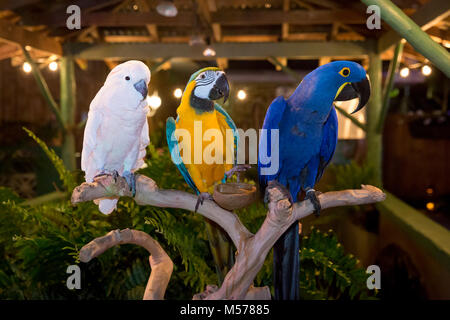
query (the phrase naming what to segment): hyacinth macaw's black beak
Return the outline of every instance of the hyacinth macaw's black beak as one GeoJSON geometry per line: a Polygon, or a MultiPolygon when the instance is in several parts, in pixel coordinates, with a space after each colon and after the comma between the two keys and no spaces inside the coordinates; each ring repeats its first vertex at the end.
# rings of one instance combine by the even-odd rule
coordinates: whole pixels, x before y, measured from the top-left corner
{"type": "Polygon", "coordinates": [[[141,80],[134,84],[134,87],[143,97],[144,100],[147,96],[148,92],[148,88],[146,83],[145,80],[141,79],[141,80]]]}
{"type": "Polygon", "coordinates": [[[225,75],[226,74],[221,74],[215,83],[209,94],[209,99],[212,100],[217,100],[223,97],[224,97],[224,104],[227,100],[229,95],[230,88],[229,83],[225,75]]]}
{"type": "Polygon", "coordinates": [[[367,103],[370,97],[371,91],[371,87],[369,79],[367,75],[362,81],[358,82],[354,82],[349,84],[344,87],[334,101],[344,101],[351,100],[356,98],[360,99],[357,107],[352,113],[352,114],[358,111],[364,107],[367,103]]]}

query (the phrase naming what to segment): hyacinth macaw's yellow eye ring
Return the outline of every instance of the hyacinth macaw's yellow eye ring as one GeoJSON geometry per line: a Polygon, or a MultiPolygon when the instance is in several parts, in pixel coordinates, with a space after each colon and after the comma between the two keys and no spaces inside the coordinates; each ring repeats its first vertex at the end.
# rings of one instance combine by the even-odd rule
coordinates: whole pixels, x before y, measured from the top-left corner
{"type": "Polygon", "coordinates": [[[348,67],[344,67],[339,73],[340,74],[344,77],[348,77],[350,74],[350,69],[348,67]]]}

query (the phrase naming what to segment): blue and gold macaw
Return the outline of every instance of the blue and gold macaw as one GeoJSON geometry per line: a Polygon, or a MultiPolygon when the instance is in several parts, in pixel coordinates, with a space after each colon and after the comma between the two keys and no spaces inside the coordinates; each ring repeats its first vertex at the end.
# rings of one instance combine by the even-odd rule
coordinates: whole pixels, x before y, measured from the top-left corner
{"type": "MultiPolygon", "coordinates": [[[[198,195],[198,200],[195,208],[195,212],[205,199],[212,199],[211,195],[214,185],[225,181],[227,177],[238,171],[242,170],[240,166],[234,166],[235,162],[239,135],[236,127],[233,121],[226,111],[214,101],[223,97],[225,102],[229,94],[229,85],[225,73],[216,67],[208,67],[195,72],[190,78],[183,93],[180,105],[177,110],[178,117],[176,121],[171,117],[166,120],[166,135],[173,162],[175,163],[187,183],[198,195]],[[223,160],[208,163],[203,160],[203,153],[209,143],[198,146],[194,144],[202,141],[202,137],[195,137],[196,127],[201,124],[202,132],[216,128],[222,137],[222,147],[215,150],[214,158],[223,160]],[[178,137],[175,130],[183,129],[190,134],[190,139],[178,137]],[[231,140],[227,134],[227,130],[232,132],[231,140]],[[190,156],[184,153],[188,148],[190,152],[190,156]],[[232,155],[232,163],[226,155],[232,155]]],[[[206,225],[211,248],[218,272],[220,283],[232,265],[234,256],[228,235],[214,222],[207,220],[206,225]]]]}
{"type": "MultiPolygon", "coordinates": [[[[290,200],[295,202],[303,190],[306,199],[312,200],[315,210],[315,215],[319,214],[321,208],[314,187],[321,177],[325,168],[329,163],[334,153],[337,141],[338,126],[336,110],[333,105],[333,101],[344,101],[359,97],[359,102],[355,112],[361,109],[367,102],[370,96],[370,83],[365,71],[359,64],[348,61],[335,61],[319,67],[304,77],[292,95],[286,100],[280,96],[273,101],[268,109],[262,129],[278,129],[279,139],[279,166],[274,174],[264,174],[264,170],[270,167],[272,163],[262,164],[260,155],[258,164],[259,180],[263,191],[271,180],[274,185],[279,183],[288,189],[290,200]]],[[[294,300],[299,298],[299,228],[298,223],[294,223],[277,242],[274,247],[274,277],[275,299],[282,300],[294,300]]],[[[260,144],[260,150],[267,150],[268,155],[275,153],[271,149],[270,132],[265,136],[261,135],[260,144]],[[266,145],[264,149],[262,143],[266,145]]]]}

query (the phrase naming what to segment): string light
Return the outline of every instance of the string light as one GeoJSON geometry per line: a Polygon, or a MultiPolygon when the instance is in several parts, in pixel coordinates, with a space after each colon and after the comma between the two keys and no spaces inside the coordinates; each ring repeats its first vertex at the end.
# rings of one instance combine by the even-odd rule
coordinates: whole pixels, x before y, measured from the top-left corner
{"type": "Polygon", "coordinates": [[[238,91],[237,96],[239,100],[243,100],[246,99],[247,95],[245,91],[241,89],[241,90],[238,91]]]}
{"type": "Polygon", "coordinates": [[[435,206],[434,202],[428,202],[426,205],[427,210],[432,211],[435,209],[435,206]]]}
{"type": "Polygon", "coordinates": [[[175,89],[173,95],[174,93],[175,98],[181,98],[182,96],[182,90],[180,88],[176,88],[178,89],[175,89]]]}
{"type": "Polygon", "coordinates": [[[400,76],[404,78],[408,77],[410,73],[410,72],[409,68],[405,67],[401,69],[400,72],[400,76]]]}
{"type": "Polygon", "coordinates": [[[32,71],[32,67],[28,62],[24,62],[23,66],[22,67],[23,71],[26,73],[28,73],[32,71]]]}
{"type": "Polygon", "coordinates": [[[161,105],[162,102],[160,97],[156,94],[155,94],[151,96],[147,96],[147,102],[151,109],[154,110],[158,109],[161,105]]]}
{"type": "Polygon", "coordinates": [[[209,47],[208,47],[203,51],[203,55],[206,57],[211,57],[216,55],[216,51],[213,49],[209,47]]]}
{"type": "Polygon", "coordinates": [[[429,76],[432,72],[432,70],[430,66],[426,65],[424,65],[421,69],[422,74],[426,76],[429,76]]]}
{"type": "Polygon", "coordinates": [[[57,71],[58,69],[58,63],[55,61],[53,61],[48,65],[49,69],[49,70],[53,71],[57,71]]]}

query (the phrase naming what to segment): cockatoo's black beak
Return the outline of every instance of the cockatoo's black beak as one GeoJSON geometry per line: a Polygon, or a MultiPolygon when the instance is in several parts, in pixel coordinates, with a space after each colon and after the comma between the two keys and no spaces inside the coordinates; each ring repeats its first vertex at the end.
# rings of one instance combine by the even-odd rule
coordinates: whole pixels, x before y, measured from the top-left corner
{"type": "Polygon", "coordinates": [[[146,83],[143,79],[134,84],[134,87],[142,96],[144,100],[147,96],[148,92],[148,88],[146,83]]]}
{"type": "Polygon", "coordinates": [[[359,99],[358,105],[356,109],[352,113],[356,112],[363,108],[367,103],[370,97],[371,91],[370,79],[366,76],[362,81],[358,82],[351,83],[345,86],[336,98],[335,101],[344,101],[351,100],[357,98],[359,99]]]}
{"type": "Polygon", "coordinates": [[[227,101],[229,94],[230,89],[228,80],[227,79],[225,75],[226,74],[221,74],[215,83],[209,94],[209,99],[212,100],[217,100],[223,97],[224,97],[224,103],[227,101]]]}

